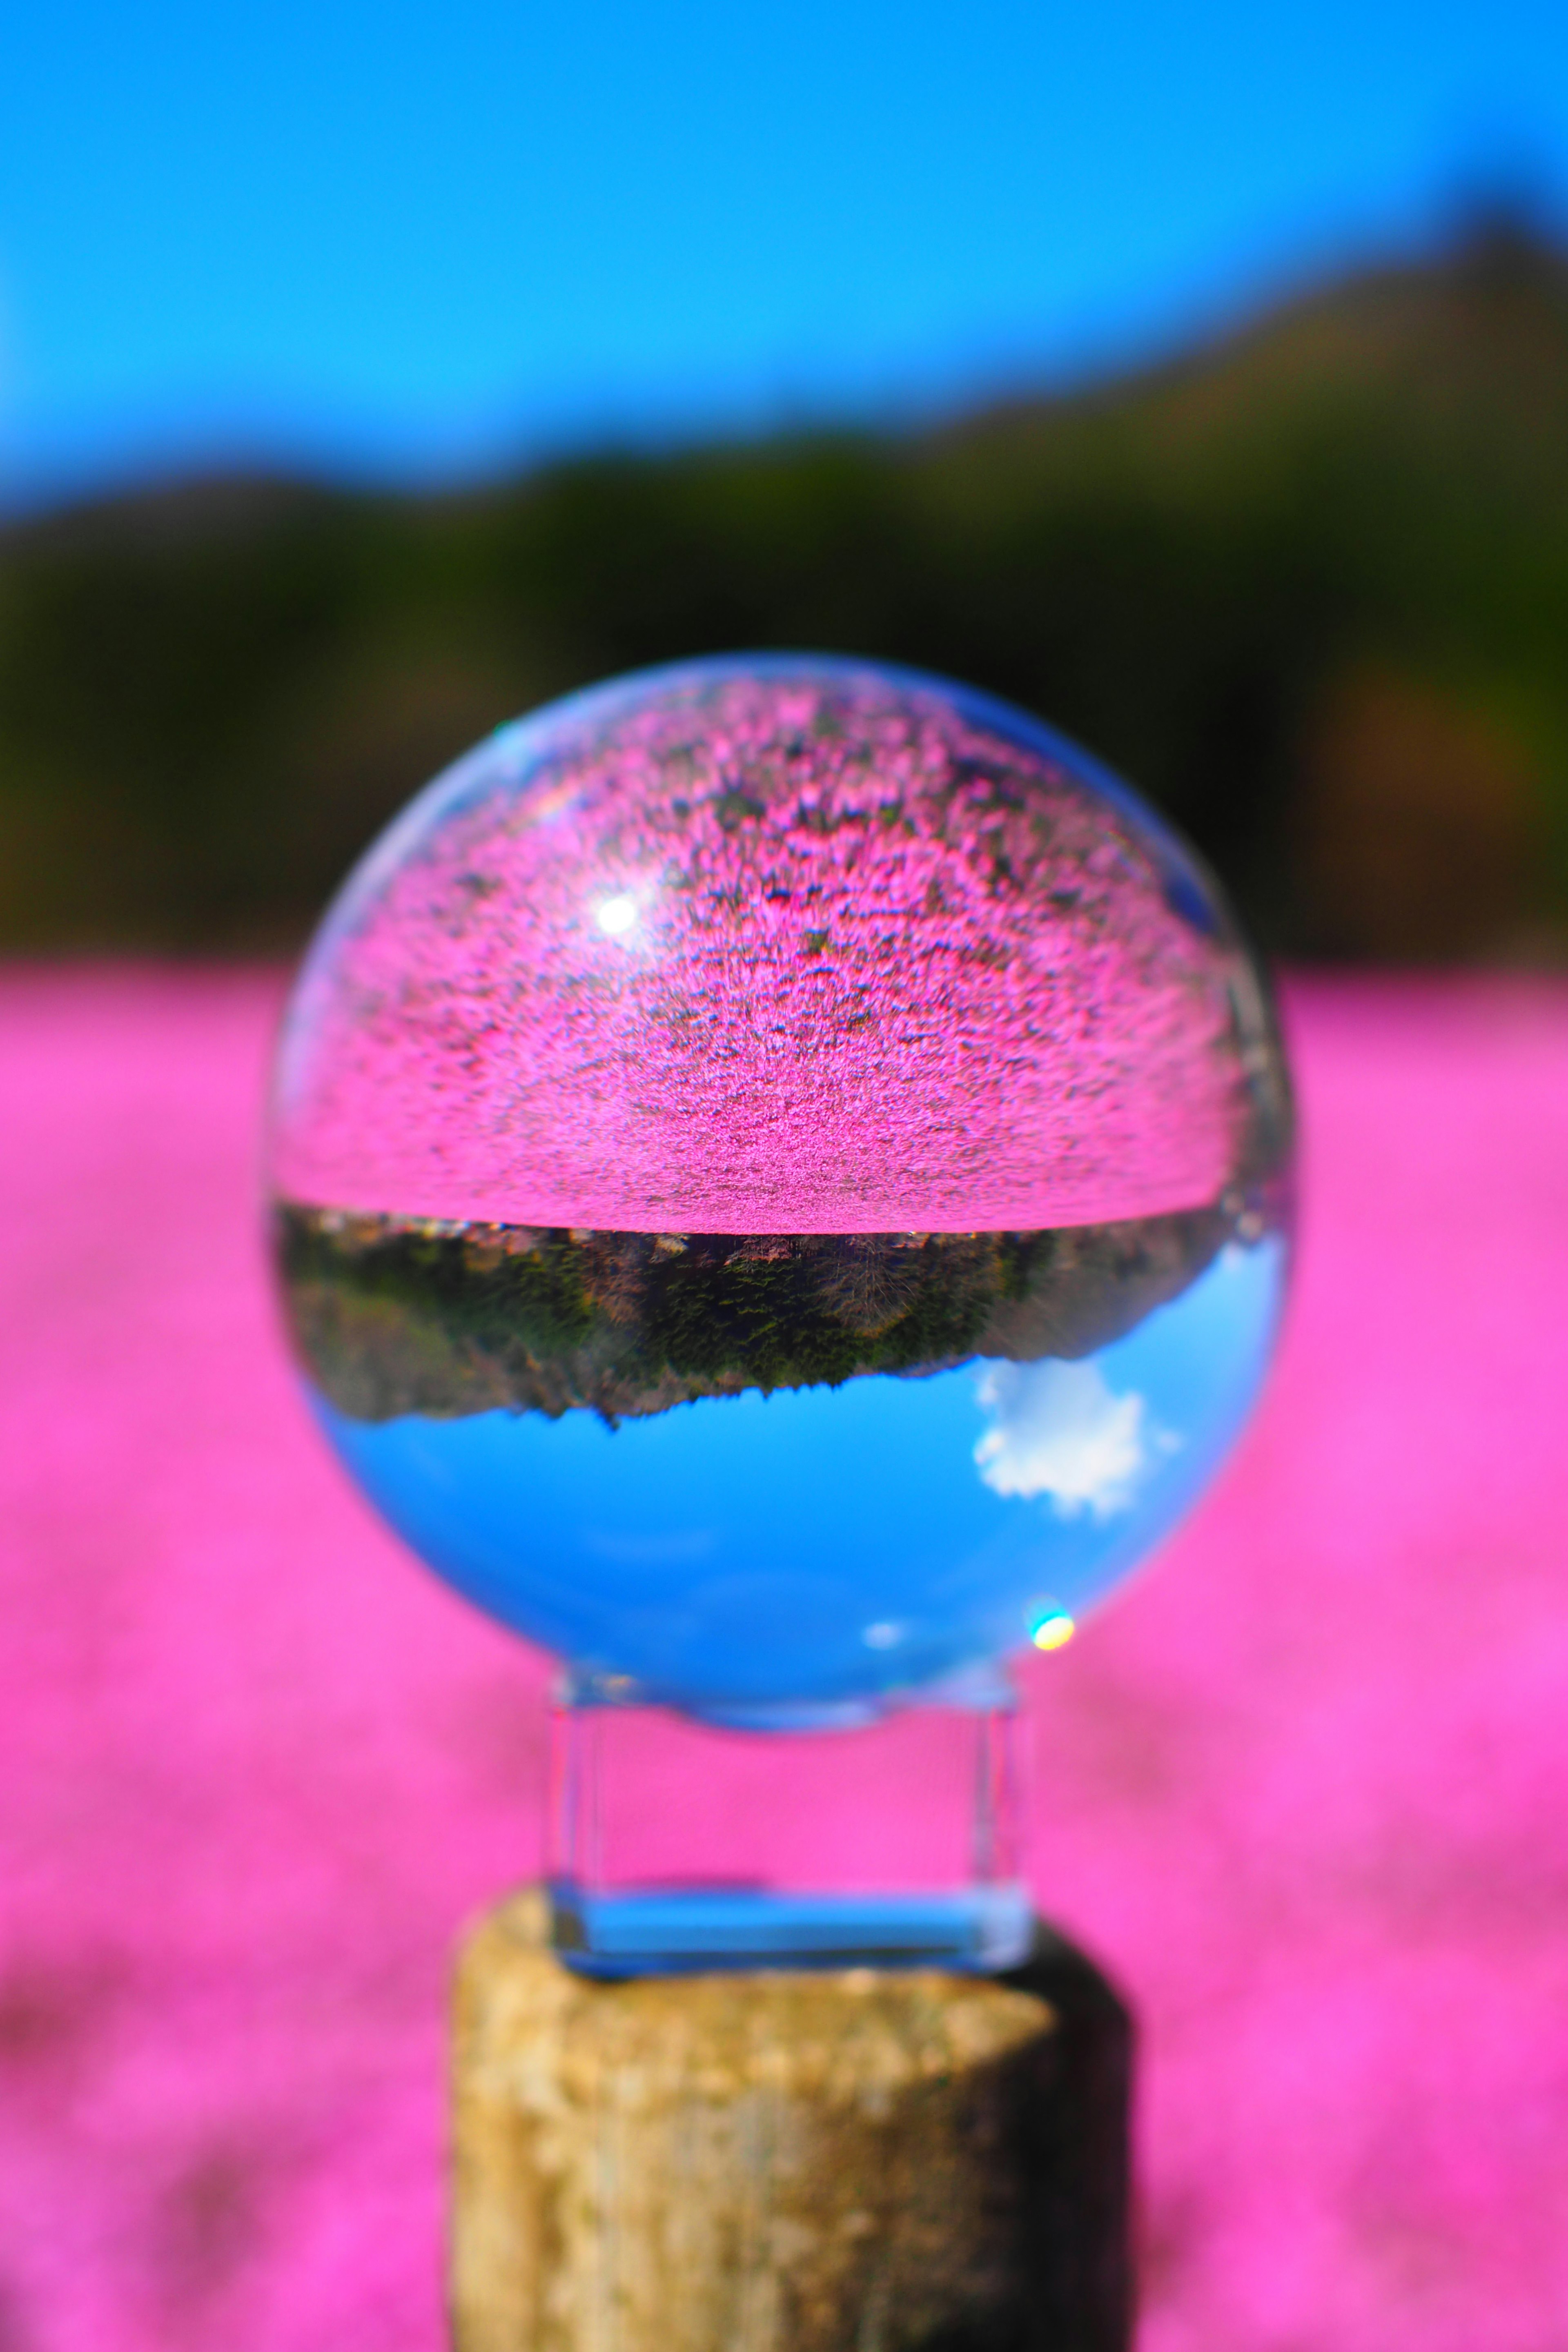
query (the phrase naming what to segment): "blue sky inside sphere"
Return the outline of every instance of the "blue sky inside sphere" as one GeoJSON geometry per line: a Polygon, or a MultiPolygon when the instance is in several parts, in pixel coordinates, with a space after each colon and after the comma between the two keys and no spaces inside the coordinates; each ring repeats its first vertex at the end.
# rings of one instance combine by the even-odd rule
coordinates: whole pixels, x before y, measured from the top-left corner
{"type": "Polygon", "coordinates": [[[219,10],[187,0],[57,0],[10,13],[0,80],[0,499],[24,503],[151,469],[258,458],[390,478],[459,478],[565,446],[933,410],[996,386],[1060,380],[1161,350],[1294,278],[1434,236],[1465,192],[1516,185],[1558,223],[1568,217],[1568,10],[1556,5],[1323,5],[1289,10],[1144,0],[1098,8],[973,0],[962,7],[861,0],[721,7],[713,0],[614,0],[597,9],[277,0],[219,10]]]}

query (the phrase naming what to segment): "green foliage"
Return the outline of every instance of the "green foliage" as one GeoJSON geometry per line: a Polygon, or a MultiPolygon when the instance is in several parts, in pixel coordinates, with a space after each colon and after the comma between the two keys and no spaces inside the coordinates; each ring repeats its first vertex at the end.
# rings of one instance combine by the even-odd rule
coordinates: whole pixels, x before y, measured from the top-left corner
{"type": "Polygon", "coordinates": [[[321,1386],[347,1408],[379,1415],[391,1409],[472,1410],[481,1389],[486,1401],[555,1412],[588,1401],[610,1416],[667,1403],[679,1394],[841,1383],[859,1372],[925,1370],[971,1354],[998,1297],[1013,1297],[994,1240],[934,1237],[913,1248],[853,1242],[763,1243],[689,1236],[662,1254],[649,1236],[541,1232],[510,1255],[484,1230],[392,1225],[280,1207],[275,1215],[276,1257],[299,1350],[321,1386]]]}
{"type": "Polygon", "coordinates": [[[1477,953],[1551,936],[1568,903],[1568,267],[1548,247],[1495,226],[1442,259],[1333,289],[1171,369],[1070,399],[1014,405],[925,436],[824,435],[670,455],[592,456],[461,498],[361,496],[279,482],[199,483],[13,527],[0,537],[0,947],[265,948],[296,942],[360,847],[424,778],[503,718],[597,677],[669,657],[755,645],[861,651],[964,676],[1039,711],[1124,772],[1194,835],[1268,943],[1297,952],[1477,953]],[[1423,799],[1424,747],[1446,731],[1465,749],[1423,799]],[[1392,828],[1403,897],[1379,881],[1392,828]]]}
{"type": "Polygon", "coordinates": [[[729,1236],[543,1230],[367,1216],[279,1202],[274,1210],[274,1253],[297,1355],[318,1388],[348,1415],[374,1422],[413,1412],[446,1416],[500,1408],[557,1414],[587,1404],[613,1422],[706,1395],[831,1384],[868,1372],[921,1374],[983,1355],[1024,1360],[1089,1355],[1187,1286],[1234,1230],[1228,1213],[1215,1210],[1039,1234],[729,1236]]]}

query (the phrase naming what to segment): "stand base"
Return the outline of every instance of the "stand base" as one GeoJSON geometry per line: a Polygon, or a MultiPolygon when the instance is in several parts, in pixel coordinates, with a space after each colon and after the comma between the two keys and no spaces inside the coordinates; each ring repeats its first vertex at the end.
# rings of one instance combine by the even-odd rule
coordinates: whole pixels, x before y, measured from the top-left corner
{"type": "Polygon", "coordinates": [[[1032,1944],[1035,1921],[1023,1887],[994,1887],[944,1894],[863,1896],[714,1887],[597,1895],[560,1882],[550,1888],[552,1945],[572,1968],[602,1978],[767,1967],[793,1969],[921,1968],[994,1973],[1023,1964],[1032,1944]]]}
{"type": "Polygon", "coordinates": [[[1123,2352],[1130,2336],[1126,2218],[1129,2022],[1115,1995],[1088,1962],[1041,1927],[1026,1966],[999,1978],[913,1967],[758,1970],[594,1981],[553,1956],[546,1899],[531,1892],[506,1902],[470,1936],[459,1961],[455,2017],[455,2164],[451,2286],[456,2352],[1123,2352]]]}

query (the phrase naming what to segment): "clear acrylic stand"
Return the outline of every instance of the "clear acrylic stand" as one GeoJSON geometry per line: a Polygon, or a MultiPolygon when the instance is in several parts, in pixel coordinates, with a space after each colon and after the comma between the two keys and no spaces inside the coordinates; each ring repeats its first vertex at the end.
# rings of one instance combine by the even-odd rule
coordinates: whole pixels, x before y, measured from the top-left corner
{"type": "Polygon", "coordinates": [[[604,1977],[710,1969],[921,1966],[989,1972],[1020,1964],[1029,1948],[1033,1913],[1021,1874],[1023,1780],[1018,1712],[1011,1685],[993,1671],[865,1725],[812,1719],[785,1730],[714,1727],[653,1706],[625,1703],[602,1685],[565,1686],[552,1713],[550,1883],[555,1949],[574,1968],[604,1977]]]}

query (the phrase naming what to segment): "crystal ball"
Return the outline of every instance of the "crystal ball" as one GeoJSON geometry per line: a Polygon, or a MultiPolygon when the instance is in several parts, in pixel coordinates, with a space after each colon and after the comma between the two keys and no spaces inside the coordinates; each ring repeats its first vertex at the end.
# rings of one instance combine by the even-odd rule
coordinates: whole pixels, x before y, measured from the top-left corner
{"type": "Polygon", "coordinates": [[[480,1607],[566,1661],[580,1688],[737,1724],[846,1720],[959,1683],[1029,1642],[1051,1648],[1184,1514],[1230,1448],[1266,1372],[1289,1255],[1290,1095],[1265,984],[1211,877],[1161,818],[1087,754],[1019,711],[952,682],[870,663],[763,656],[690,663],[616,680],[509,725],[433,782],[370,849],[324,918],[292,993],[277,1063],[268,1154],[275,1257],[289,1329],[316,1418],[352,1477],[418,1555],[480,1607]]]}

